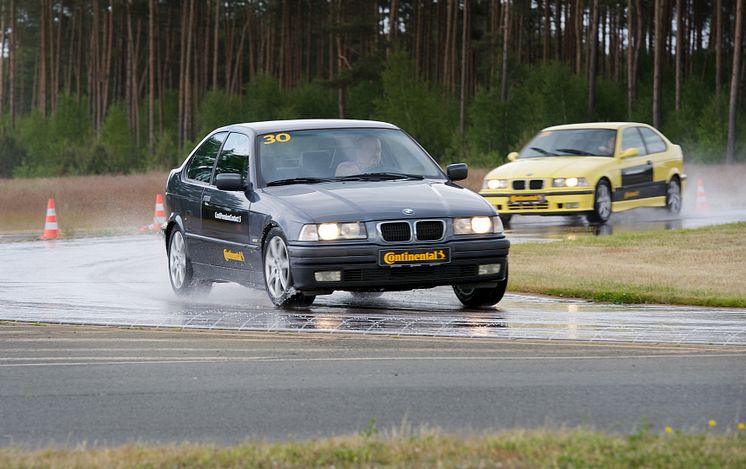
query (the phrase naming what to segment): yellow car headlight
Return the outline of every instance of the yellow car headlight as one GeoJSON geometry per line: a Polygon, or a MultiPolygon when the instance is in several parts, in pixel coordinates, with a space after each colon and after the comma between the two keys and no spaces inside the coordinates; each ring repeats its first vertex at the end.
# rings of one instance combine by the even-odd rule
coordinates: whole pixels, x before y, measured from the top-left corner
{"type": "Polygon", "coordinates": [[[304,225],[300,232],[299,241],[326,241],[339,240],[362,239],[367,239],[367,232],[364,224],[360,222],[355,222],[351,223],[332,223],[310,224],[304,225]]]}
{"type": "Polygon", "coordinates": [[[506,189],[508,185],[508,180],[504,179],[485,179],[483,182],[483,189],[497,190],[498,189],[506,189]]]}
{"type": "Polygon", "coordinates": [[[552,182],[552,187],[571,187],[569,188],[578,187],[583,187],[588,185],[586,178],[580,177],[571,177],[569,178],[554,178],[552,182]]]}

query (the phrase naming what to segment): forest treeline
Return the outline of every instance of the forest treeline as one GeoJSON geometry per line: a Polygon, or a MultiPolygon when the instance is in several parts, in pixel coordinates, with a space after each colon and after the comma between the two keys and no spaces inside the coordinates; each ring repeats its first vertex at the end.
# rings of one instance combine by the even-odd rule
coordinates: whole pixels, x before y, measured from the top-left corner
{"type": "Polygon", "coordinates": [[[369,118],[394,122],[413,135],[442,163],[459,160],[485,166],[498,165],[541,127],[561,123],[606,120],[631,120],[652,123],[683,148],[689,161],[729,162],[746,160],[746,112],[741,104],[746,63],[743,59],[743,0],[26,0],[0,0],[0,177],[132,172],[174,166],[210,130],[226,123],[285,118],[369,118]]]}

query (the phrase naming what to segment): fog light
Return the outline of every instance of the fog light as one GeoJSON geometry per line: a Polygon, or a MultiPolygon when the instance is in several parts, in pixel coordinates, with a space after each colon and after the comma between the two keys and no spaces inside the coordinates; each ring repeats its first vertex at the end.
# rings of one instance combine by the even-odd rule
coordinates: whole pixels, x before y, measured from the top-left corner
{"type": "Polygon", "coordinates": [[[314,275],[316,281],[321,282],[337,282],[341,280],[341,271],[323,271],[319,272],[315,272],[314,275]]]}
{"type": "Polygon", "coordinates": [[[501,268],[501,264],[487,264],[483,265],[479,265],[478,274],[481,275],[493,275],[499,273],[501,268]]]}
{"type": "Polygon", "coordinates": [[[579,203],[577,202],[573,202],[569,203],[566,203],[565,206],[568,209],[575,209],[579,208],[579,203]]]}

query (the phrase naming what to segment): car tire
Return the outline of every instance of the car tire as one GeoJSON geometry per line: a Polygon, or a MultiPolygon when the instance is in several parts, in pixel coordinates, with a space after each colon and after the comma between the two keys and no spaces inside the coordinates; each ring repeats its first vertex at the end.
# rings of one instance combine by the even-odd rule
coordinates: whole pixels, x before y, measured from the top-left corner
{"type": "Polygon", "coordinates": [[[508,226],[510,225],[511,220],[513,216],[512,214],[499,214],[499,217],[503,225],[507,227],[508,226]]]}
{"type": "Polygon", "coordinates": [[[594,209],[588,216],[588,221],[595,223],[606,223],[611,215],[612,211],[612,204],[611,189],[609,183],[603,179],[598,183],[594,192],[594,209]]]}
{"type": "Polygon", "coordinates": [[[678,177],[675,176],[671,178],[668,184],[666,198],[666,208],[671,214],[676,215],[680,213],[682,204],[681,191],[681,185],[680,181],[678,177]]]}
{"type": "Polygon", "coordinates": [[[195,278],[191,262],[189,258],[185,238],[183,233],[180,228],[176,227],[170,233],[168,248],[169,274],[169,278],[172,288],[177,295],[184,296],[199,294],[208,294],[212,287],[212,282],[206,280],[195,278]]]}
{"type": "Polygon", "coordinates": [[[290,266],[290,256],[285,236],[279,228],[274,227],[267,234],[263,249],[263,268],[265,289],[270,299],[275,306],[282,308],[301,306],[311,306],[316,296],[305,295],[301,292],[297,292],[293,287],[290,266]]]}
{"type": "Polygon", "coordinates": [[[506,263],[505,278],[498,282],[497,286],[489,288],[464,288],[454,284],[453,289],[456,296],[463,305],[467,307],[478,307],[493,306],[501,301],[505,293],[508,282],[508,267],[506,263]]]}

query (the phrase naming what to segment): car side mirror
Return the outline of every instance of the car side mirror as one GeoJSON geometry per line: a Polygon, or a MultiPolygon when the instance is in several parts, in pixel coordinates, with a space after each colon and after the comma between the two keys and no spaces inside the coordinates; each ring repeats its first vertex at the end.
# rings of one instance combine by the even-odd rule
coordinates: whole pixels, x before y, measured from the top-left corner
{"type": "Polygon", "coordinates": [[[512,162],[518,159],[519,155],[519,153],[517,152],[512,152],[507,155],[507,159],[512,162]]]}
{"type": "Polygon", "coordinates": [[[455,163],[447,166],[446,171],[448,178],[452,181],[456,181],[466,179],[468,175],[468,165],[464,163],[455,163]]]}
{"type": "Polygon", "coordinates": [[[241,175],[237,173],[220,173],[215,178],[215,185],[219,190],[228,191],[240,191],[245,189],[245,185],[241,175]]]}
{"type": "Polygon", "coordinates": [[[623,151],[620,155],[620,156],[623,160],[625,158],[638,156],[638,153],[637,148],[632,147],[634,148],[629,148],[623,151]]]}

